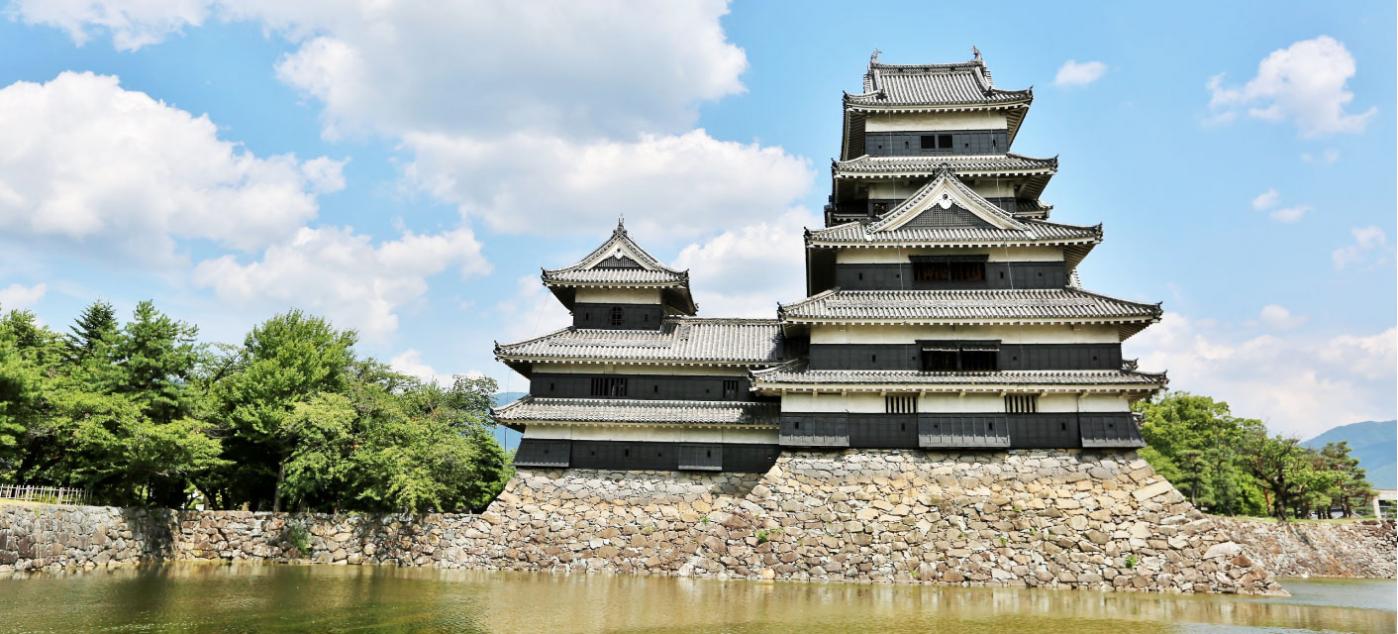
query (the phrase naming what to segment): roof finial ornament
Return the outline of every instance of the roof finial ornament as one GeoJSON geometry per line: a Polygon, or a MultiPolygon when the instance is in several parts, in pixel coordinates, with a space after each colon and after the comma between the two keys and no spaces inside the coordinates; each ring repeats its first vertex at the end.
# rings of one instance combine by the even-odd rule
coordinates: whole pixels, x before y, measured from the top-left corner
{"type": "Polygon", "coordinates": [[[974,44],[972,47],[973,57],[975,61],[981,61],[981,54],[978,48],[974,44]]]}
{"type": "Polygon", "coordinates": [[[872,51],[869,63],[871,67],[878,62],[879,56],[881,53],[881,49],[876,48],[872,51]]]}
{"type": "Polygon", "coordinates": [[[618,223],[615,232],[625,233],[624,220],[624,214],[619,214],[618,219],[618,223]]]}

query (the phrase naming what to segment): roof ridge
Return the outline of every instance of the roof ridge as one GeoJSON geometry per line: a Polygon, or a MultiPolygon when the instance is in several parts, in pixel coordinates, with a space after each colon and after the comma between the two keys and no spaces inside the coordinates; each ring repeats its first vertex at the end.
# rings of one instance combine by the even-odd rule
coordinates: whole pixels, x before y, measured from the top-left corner
{"type": "MultiPolygon", "coordinates": [[[[931,205],[919,208],[937,188],[944,186],[968,202],[972,213],[1000,229],[1016,231],[1026,231],[1022,224],[1010,214],[987,200],[961,181],[949,163],[943,162],[938,167],[932,178],[915,192],[883,215],[876,221],[866,225],[866,233],[880,232],[889,229],[896,231],[914,218],[913,214],[921,215],[931,209],[931,205]],[[999,219],[998,223],[991,219],[999,219]]],[[[947,199],[948,192],[943,192],[943,198],[947,199]]],[[[949,209],[950,202],[942,208],[949,209]]]]}

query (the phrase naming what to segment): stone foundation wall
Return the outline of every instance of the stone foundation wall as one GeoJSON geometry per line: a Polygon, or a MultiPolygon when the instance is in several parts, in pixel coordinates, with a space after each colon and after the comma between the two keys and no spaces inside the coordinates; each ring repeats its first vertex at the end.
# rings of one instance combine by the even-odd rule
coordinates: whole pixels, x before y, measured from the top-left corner
{"type": "Polygon", "coordinates": [[[130,565],[149,560],[256,560],[334,564],[377,564],[567,572],[591,571],[726,578],[956,584],[1151,591],[1268,593],[1281,591],[1271,575],[1394,576],[1394,524],[1281,524],[1204,516],[1131,452],[1044,450],[970,454],[864,450],[784,453],[766,474],[522,470],[482,515],[390,515],[137,511],[108,508],[0,505],[0,574],[130,565]]]}

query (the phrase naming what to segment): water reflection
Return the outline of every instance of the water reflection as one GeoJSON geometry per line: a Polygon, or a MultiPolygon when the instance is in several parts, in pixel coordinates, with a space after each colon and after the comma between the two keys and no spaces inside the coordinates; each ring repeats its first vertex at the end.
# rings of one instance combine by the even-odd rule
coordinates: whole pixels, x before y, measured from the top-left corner
{"type": "Polygon", "coordinates": [[[213,566],[183,565],[138,571],[0,581],[0,632],[134,631],[273,632],[365,631],[370,632],[803,632],[812,634],[855,631],[902,632],[945,631],[969,632],[1068,631],[1075,634],[1186,631],[1318,630],[1394,632],[1396,626],[1393,582],[1288,582],[1291,599],[1265,599],[1061,591],[827,584],[764,583],[593,575],[564,576],[359,567],[213,566]]]}

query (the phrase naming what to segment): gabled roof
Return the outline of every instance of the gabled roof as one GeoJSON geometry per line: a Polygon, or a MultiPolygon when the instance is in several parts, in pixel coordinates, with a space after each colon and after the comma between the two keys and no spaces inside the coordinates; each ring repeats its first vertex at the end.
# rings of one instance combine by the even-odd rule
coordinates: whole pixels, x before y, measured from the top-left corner
{"type": "Polygon", "coordinates": [[[1026,232],[1026,226],[996,205],[990,202],[960,181],[947,163],[942,163],[935,171],[932,179],[913,194],[868,226],[869,233],[880,233],[895,232],[928,215],[948,215],[943,212],[956,208],[968,211],[990,228],[1009,231],[1026,232]]]}
{"type": "Polygon", "coordinates": [[[779,306],[779,317],[786,323],[807,324],[831,323],[836,324],[867,323],[934,325],[981,325],[1118,324],[1123,340],[1161,318],[1161,305],[1130,302],[1072,288],[1059,289],[923,290],[828,290],[798,302],[779,306]]]}
{"type": "Polygon", "coordinates": [[[1002,90],[994,87],[990,72],[979,55],[970,61],[945,64],[886,64],[878,62],[876,53],[871,59],[863,81],[862,93],[845,93],[843,99],[846,111],[862,112],[877,111],[905,112],[935,110],[983,110],[990,109],[1009,110],[1009,137],[1013,139],[1033,99],[1032,89],[1002,90]]]}
{"type": "Polygon", "coordinates": [[[511,344],[496,344],[495,357],[525,374],[532,363],[628,364],[750,367],[770,365],[781,361],[783,356],[780,322],[770,319],[670,317],[665,319],[660,330],[604,330],[567,328],[533,339],[511,344]]]}
{"type": "Polygon", "coordinates": [[[850,222],[806,233],[806,245],[820,247],[871,246],[876,247],[966,247],[1049,245],[1076,246],[1068,255],[1070,269],[1076,265],[1091,247],[1102,240],[1101,226],[1089,227],[1059,224],[1018,218],[986,199],[963,183],[947,165],[943,163],[929,182],[873,223],[850,222]]]}
{"type": "Polygon", "coordinates": [[[870,180],[931,177],[945,167],[965,178],[1002,178],[1022,181],[1017,197],[1037,200],[1058,168],[1058,157],[1044,158],[1028,157],[1013,153],[985,155],[874,156],[864,155],[844,161],[832,161],[832,175],[838,188],[841,180],[870,180]]]}
{"type": "Polygon", "coordinates": [[[666,302],[687,315],[697,312],[690,293],[688,272],[669,268],[632,241],[620,219],[610,238],[578,262],[568,267],[542,270],[541,279],[567,307],[572,308],[574,294],[571,289],[582,288],[654,288],[666,291],[666,302]]]}
{"type": "Polygon", "coordinates": [[[623,399],[587,399],[543,398],[527,396],[493,412],[495,420],[508,425],[519,424],[531,425],[548,424],[591,423],[659,426],[672,425],[692,425],[753,428],[776,428],[779,415],[779,404],[769,402],[691,401],[623,399]]]}
{"type": "Polygon", "coordinates": [[[1152,391],[1164,388],[1168,383],[1167,375],[1140,372],[1132,370],[1061,370],[970,372],[923,372],[908,370],[811,370],[796,361],[771,368],[752,372],[754,390],[760,393],[777,394],[786,391],[881,391],[889,388],[936,392],[1032,392],[1095,391],[1099,392],[1152,391]]]}

